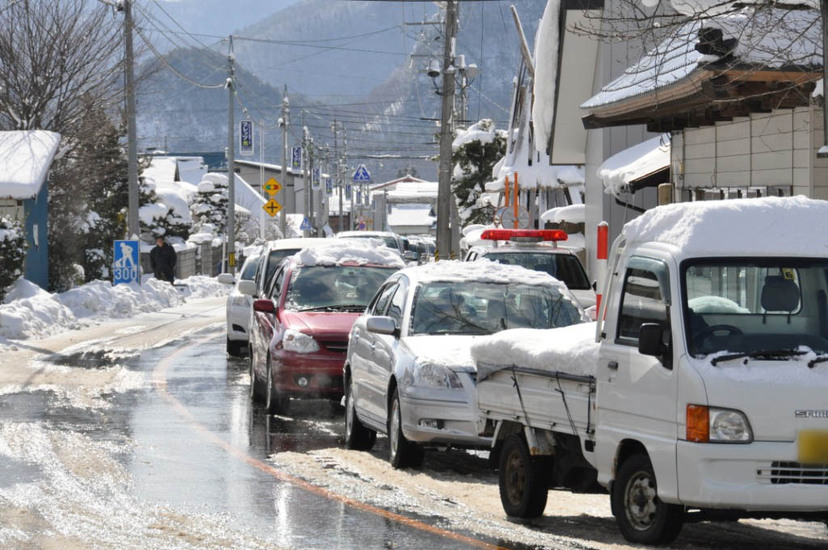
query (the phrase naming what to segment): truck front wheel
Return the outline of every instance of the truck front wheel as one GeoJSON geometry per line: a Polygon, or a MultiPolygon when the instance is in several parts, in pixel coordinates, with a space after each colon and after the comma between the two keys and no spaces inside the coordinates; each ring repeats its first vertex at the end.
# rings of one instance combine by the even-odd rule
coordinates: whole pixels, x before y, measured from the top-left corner
{"type": "Polygon", "coordinates": [[[542,515],[546,505],[548,492],[545,475],[542,469],[542,461],[533,459],[523,438],[518,434],[513,434],[506,439],[500,452],[499,473],[499,488],[502,505],[507,515],[522,518],[534,518],[542,515]]]}
{"type": "Polygon", "coordinates": [[[643,544],[667,544],[677,537],[682,527],[684,519],[684,510],[682,506],[662,502],[657,495],[656,479],[652,465],[648,457],[643,454],[635,454],[627,459],[620,467],[611,491],[612,507],[616,514],[617,525],[624,538],[631,542],[643,544]]]}

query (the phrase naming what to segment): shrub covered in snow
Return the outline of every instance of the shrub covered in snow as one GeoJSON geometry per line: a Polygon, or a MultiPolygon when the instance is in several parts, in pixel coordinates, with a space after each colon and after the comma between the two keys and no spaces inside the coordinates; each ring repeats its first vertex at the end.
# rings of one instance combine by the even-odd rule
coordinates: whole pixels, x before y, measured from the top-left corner
{"type": "Polygon", "coordinates": [[[486,182],[490,180],[493,167],[506,152],[505,132],[496,130],[493,121],[489,119],[483,119],[466,130],[460,130],[452,145],[453,150],[452,161],[454,165],[451,184],[453,193],[456,198],[460,214],[464,221],[464,225],[476,223],[490,223],[494,217],[495,207],[479,200],[485,189],[486,182]]]}
{"type": "Polygon", "coordinates": [[[4,218],[0,218],[0,263],[3,267],[0,271],[0,301],[5,295],[6,289],[19,278],[23,275],[26,245],[23,229],[20,223],[4,218]]]}

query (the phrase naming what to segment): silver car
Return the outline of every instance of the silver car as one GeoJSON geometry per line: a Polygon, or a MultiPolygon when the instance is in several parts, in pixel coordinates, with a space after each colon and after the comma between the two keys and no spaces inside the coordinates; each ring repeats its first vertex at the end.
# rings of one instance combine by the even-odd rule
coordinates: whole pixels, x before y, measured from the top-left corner
{"type": "Polygon", "coordinates": [[[377,432],[389,434],[390,462],[395,467],[420,466],[425,446],[489,447],[490,439],[478,435],[476,408],[476,369],[469,350],[474,338],[509,328],[552,328],[588,321],[587,317],[565,285],[545,273],[488,261],[472,262],[449,262],[445,261],[409,268],[398,272],[385,282],[351,330],[343,378],[346,410],[345,440],[347,448],[364,450],[373,447],[377,432]]]}

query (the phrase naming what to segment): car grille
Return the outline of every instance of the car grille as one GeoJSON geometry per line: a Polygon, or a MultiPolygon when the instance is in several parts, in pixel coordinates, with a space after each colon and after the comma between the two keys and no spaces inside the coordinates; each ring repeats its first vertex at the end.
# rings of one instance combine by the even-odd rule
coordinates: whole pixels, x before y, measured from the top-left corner
{"type": "Polygon", "coordinates": [[[347,339],[343,341],[324,341],[320,342],[325,349],[332,352],[339,353],[343,353],[343,354],[347,352],[348,343],[347,339]]]}
{"type": "Polygon", "coordinates": [[[757,477],[760,482],[775,484],[798,484],[821,485],[828,485],[828,464],[802,464],[798,462],[782,461],[774,461],[769,469],[761,469],[757,471],[757,477]]]}

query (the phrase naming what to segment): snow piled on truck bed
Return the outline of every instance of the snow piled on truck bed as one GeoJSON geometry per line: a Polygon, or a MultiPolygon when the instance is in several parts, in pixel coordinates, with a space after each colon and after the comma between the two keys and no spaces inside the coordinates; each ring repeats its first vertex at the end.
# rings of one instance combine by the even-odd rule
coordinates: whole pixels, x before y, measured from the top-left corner
{"type": "Polygon", "coordinates": [[[480,338],[471,345],[471,354],[477,365],[479,379],[492,372],[513,366],[578,375],[594,376],[598,359],[599,344],[595,340],[596,326],[593,322],[552,329],[511,329],[480,338]]]}
{"type": "Polygon", "coordinates": [[[628,244],[655,241],[678,247],[685,256],[708,256],[740,255],[815,257],[828,255],[828,233],[822,230],[828,218],[828,201],[797,197],[775,197],[682,203],[660,206],[650,210],[625,225],[622,233],[628,244]]]}

